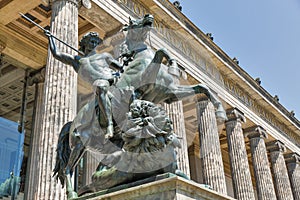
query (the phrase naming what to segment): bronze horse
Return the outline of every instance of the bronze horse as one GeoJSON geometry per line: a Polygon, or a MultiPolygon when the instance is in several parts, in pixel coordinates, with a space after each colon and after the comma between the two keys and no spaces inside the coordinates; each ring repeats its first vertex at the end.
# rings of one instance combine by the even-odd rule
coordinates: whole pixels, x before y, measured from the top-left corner
{"type": "Polygon", "coordinates": [[[204,93],[210,100],[216,108],[216,117],[222,119],[226,119],[226,114],[219,99],[210,90],[205,84],[189,85],[180,85],[174,82],[173,76],[169,73],[170,69],[176,70],[178,67],[176,61],[165,48],[158,49],[157,51],[153,51],[145,42],[148,34],[151,29],[153,21],[153,16],[148,14],[141,19],[135,20],[129,19],[129,25],[125,25],[124,30],[128,32],[122,48],[121,57],[125,57],[128,60],[132,60],[126,68],[120,79],[116,84],[118,88],[124,88],[129,86],[133,86],[137,94],[137,98],[153,102],[158,104],[163,102],[167,103],[171,103],[199,93],[204,93]],[[168,62],[168,66],[162,64],[164,57],[168,62]]]}

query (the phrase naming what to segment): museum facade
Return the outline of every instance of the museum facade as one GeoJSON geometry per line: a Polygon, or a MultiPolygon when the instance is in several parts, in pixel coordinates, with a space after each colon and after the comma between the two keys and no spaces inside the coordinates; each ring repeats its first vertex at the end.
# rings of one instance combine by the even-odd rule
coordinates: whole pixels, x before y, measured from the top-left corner
{"type": "MultiPolygon", "coordinates": [[[[120,46],[124,39],[123,26],[129,23],[128,19],[140,18],[149,13],[154,16],[154,27],[146,41],[152,49],[166,48],[177,61],[179,68],[173,78],[183,84],[205,84],[219,97],[226,111],[228,120],[221,123],[217,121],[212,103],[202,94],[175,103],[163,105],[173,122],[175,131],[180,138],[182,148],[177,150],[178,167],[193,181],[175,179],[168,182],[160,182],[163,186],[152,186],[166,190],[171,187],[181,187],[181,199],[273,199],[300,200],[300,121],[279,102],[278,98],[271,95],[260,85],[259,79],[255,79],[240,67],[237,60],[229,57],[222,49],[215,44],[210,34],[205,34],[188,19],[180,10],[178,6],[167,0],[149,0],[145,1],[131,0],[42,0],[5,0],[0,2],[0,112],[0,116],[19,123],[25,138],[23,147],[24,153],[21,175],[21,183],[20,190],[25,199],[66,199],[65,192],[61,185],[51,176],[55,163],[57,142],[60,130],[66,122],[73,120],[77,112],[91,97],[92,89],[79,78],[74,70],[54,58],[48,51],[48,40],[41,29],[19,15],[22,13],[43,28],[51,31],[53,35],[72,46],[77,48],[79,39],[86,33],[90,31],[98,32],[104,43],[96,49],[100,52],[108,52],[118,59],[120,46]],[[170,184],[173,180],[176,186],[170,184]]],[[[86,154],[80,165],[75,182],[78,188],[91,182],[90,176],[98,165],[92,154],[86,154]]],[[[58,49],[75,55],[77,53],[60,42],[56,44],[58,49]]],[[[124,190],[124,195],[128,195],[128,199],[138,198],[138,193],[128,193],[124,190]]],[[[141,186],[137,189],[146,194],[151,190],[141,186]]]]}

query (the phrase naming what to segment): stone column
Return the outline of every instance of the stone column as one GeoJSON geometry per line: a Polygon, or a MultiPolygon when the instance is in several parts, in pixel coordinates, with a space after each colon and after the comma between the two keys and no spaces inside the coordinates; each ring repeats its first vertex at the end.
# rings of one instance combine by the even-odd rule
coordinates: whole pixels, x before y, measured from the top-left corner
{"type": "Polygon", "coordinates": [[[293,194],[295,200],[300,200],[300,155],[295,153],[293,153],[285,156],[288,172],[292,190],[293,194]]]}
{"type": "Polygon", "coordinates": [[[242,123],[246,121],[246,119],[241,111],[235,108],[234,108],[227,111],[228,122],[226,120],[226,129],[229,155],[230,159],[231,172],[233,181],[233,186],[235,197],[240,200],[248,200],[255,199],[253,187],[251,179],[251,175],[248,160],[246,149],[243,132],[242,127],[242,123]]]}
{"type": "MultiPolygon", "coordinates": [[[[170,104],[164,104],[164,106],[169,116],[173,123],[173,127],[176,134],[180,139],[181,144],[181,148],[177,148],[177,161],[178,169],[182,171],[183,173],[189,177],[190,177],[190,171],[188,155],[188,149],[186,135],[184,118],[182,101],[178,101],[170,104]]],[[[169,67],[169,72],[173,77],[175,83],[180,84],[180,72],[178,67],[177,64],[174,64],[169,67]]]]}
{"type": "Polygon", "coordinates": [[[216,118],[215,113],[215,109],[213,105],[210,101],[206,100],[200,100],[197,104],[197,111],[199,127],[200,149],[200,157],[202,165],[203,173],[203,178],[204,184],[210,185],[214,190],[222,194],[227,194],[223,163],[220,145],[219,136],[216,118]]]}
{"type": "Polygon", "coordinates": [[[253,126],[255,127],[251,127],[244,130],[245,136],[249,138],[253,164],[255,177],[256,181],[256,186],[258,194],[258,199],[261,200],[265,200],[276,199],[276,196],[274,187],[272,179],[272,176],[268,159],[266,146],[264,140],[264,139],[268,137],[266,132],[262,127],[258,126],[253,126]]]}
{"type": "Polygon", "coordinates": [[[200,153],[200,149],[199,145],[197,145],[193,143],[193,144],[188,147],[188,152],[190,168],[190,176],[191,180],[192,180],[198,183],[203,183],[202,172],[200,158],[199,159],[200,153]]]}
{"type": "MultiPolygon", "coordinates": [[[[34,187],[38,187],[32,199],[45,199],[54,200],[65,199],[66,195],[64,190],[52,176],[52,171],[55,165],[57,143],[59,134],[62,127],[67,121],[72,121],[76,113],[77,89],[77,75],[73,68],[62,63],[53,58],[49,50],[46,68],[45,82],[42,112],[37,116],[40,120],[39,135],[40,133],[39,160],[39,171],[36,173],[37,179],[34,187]]],[[[52,34],[74,47],[78,47],[78,0],[52,0],[52,14],[50,24],[52,34]]],[[[56,42],[57,47],[60,51],[76,55],[76,53],[61,43],[56,42]]]]}
{"type": "Polygon", "coordinates": [[[273,141],[266,144],[267,148],[270,152],[270,154],[272,169],[274,180],[275,188],[278,200],[289,200],[293,199],[293,197],[289,179],[288,174],[288,173],[284,158],[283,153],[286,149],[283,143],[279,141],[273,141]]]}
{"type": "Polygon", "coordinates": [[[45,75],[45,69],[44,67],[41,71],[28,79],[29,85],[31,85],[35,84],[35,98],[33,114],[32,121],[33,122],[31,135],[30,140],[30,147],[28,159],[27,163],[26,178],[24,197],[24,199],[25,199],[29,200],[34,199],[34,193],[36,192],[37,188],[35,185],[38,177],[37,173],[39,169],[38,162],[39,164],[39,158],[40,134],[40,125],[41,121],[40,120],[41,118],[39,117],[43,108],[44,81],[45,75]]]}

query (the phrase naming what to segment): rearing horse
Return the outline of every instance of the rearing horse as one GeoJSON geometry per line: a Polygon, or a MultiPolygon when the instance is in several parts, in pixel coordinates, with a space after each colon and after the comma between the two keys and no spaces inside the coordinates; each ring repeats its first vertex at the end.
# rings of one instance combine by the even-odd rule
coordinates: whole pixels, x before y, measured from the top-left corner
{"type": "Polygon", "coordinates": [[[199,93],[204,93],[210,100],[216,108],[216,116],[221,120],[226,120],[226,114],[219,99],[210,90],[205,84],[189,85],[184,86],[176,84],[172,76],[169,72],[168,68],[178,68],[176,61],[165,48],[160,49],[154,52],[145,42],[148,34],[152,26],[153,20],[153,15],[147,14],[141,19],[135,20],[129,19],[129,25],[126,25],[123,30],[127,31],[126,39],[121,48],[121,57],[125,58],[125,61],[128,65],[117,84],[117,88],[123,88],[131,86],[135,89],[137,98],[153,102],[158,104],[163,102],[167,103],[171,103],[199,93]],[[165,57],[168,62],[169,67],[161,63],[165,57]]]}

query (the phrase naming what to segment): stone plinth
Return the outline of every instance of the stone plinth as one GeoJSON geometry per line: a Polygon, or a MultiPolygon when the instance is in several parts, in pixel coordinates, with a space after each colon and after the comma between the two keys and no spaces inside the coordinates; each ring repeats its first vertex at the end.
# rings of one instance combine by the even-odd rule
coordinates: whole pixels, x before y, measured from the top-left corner
{"type": "Polygon", "coordinates": [[[138,184],[144,181],[145,183],[140,185],[132,186],[134,183],[122,185],[117,187],[95,193],[75,199],[73,200],[121,200],[131,199],[138,200],[154,200],[158,199],[165,200],[195,200],[193,199],[202,200],[233,200],[233,198],[220,194],[212,190],[205,187],[204,185],[198,184],[192,181],[176,176],[172,174],[165,174],[155,177],[149,178],[148,180],[155,179],[157,180],[149,183],[146,179],[135,183],[137,184],[138,184]]]}

